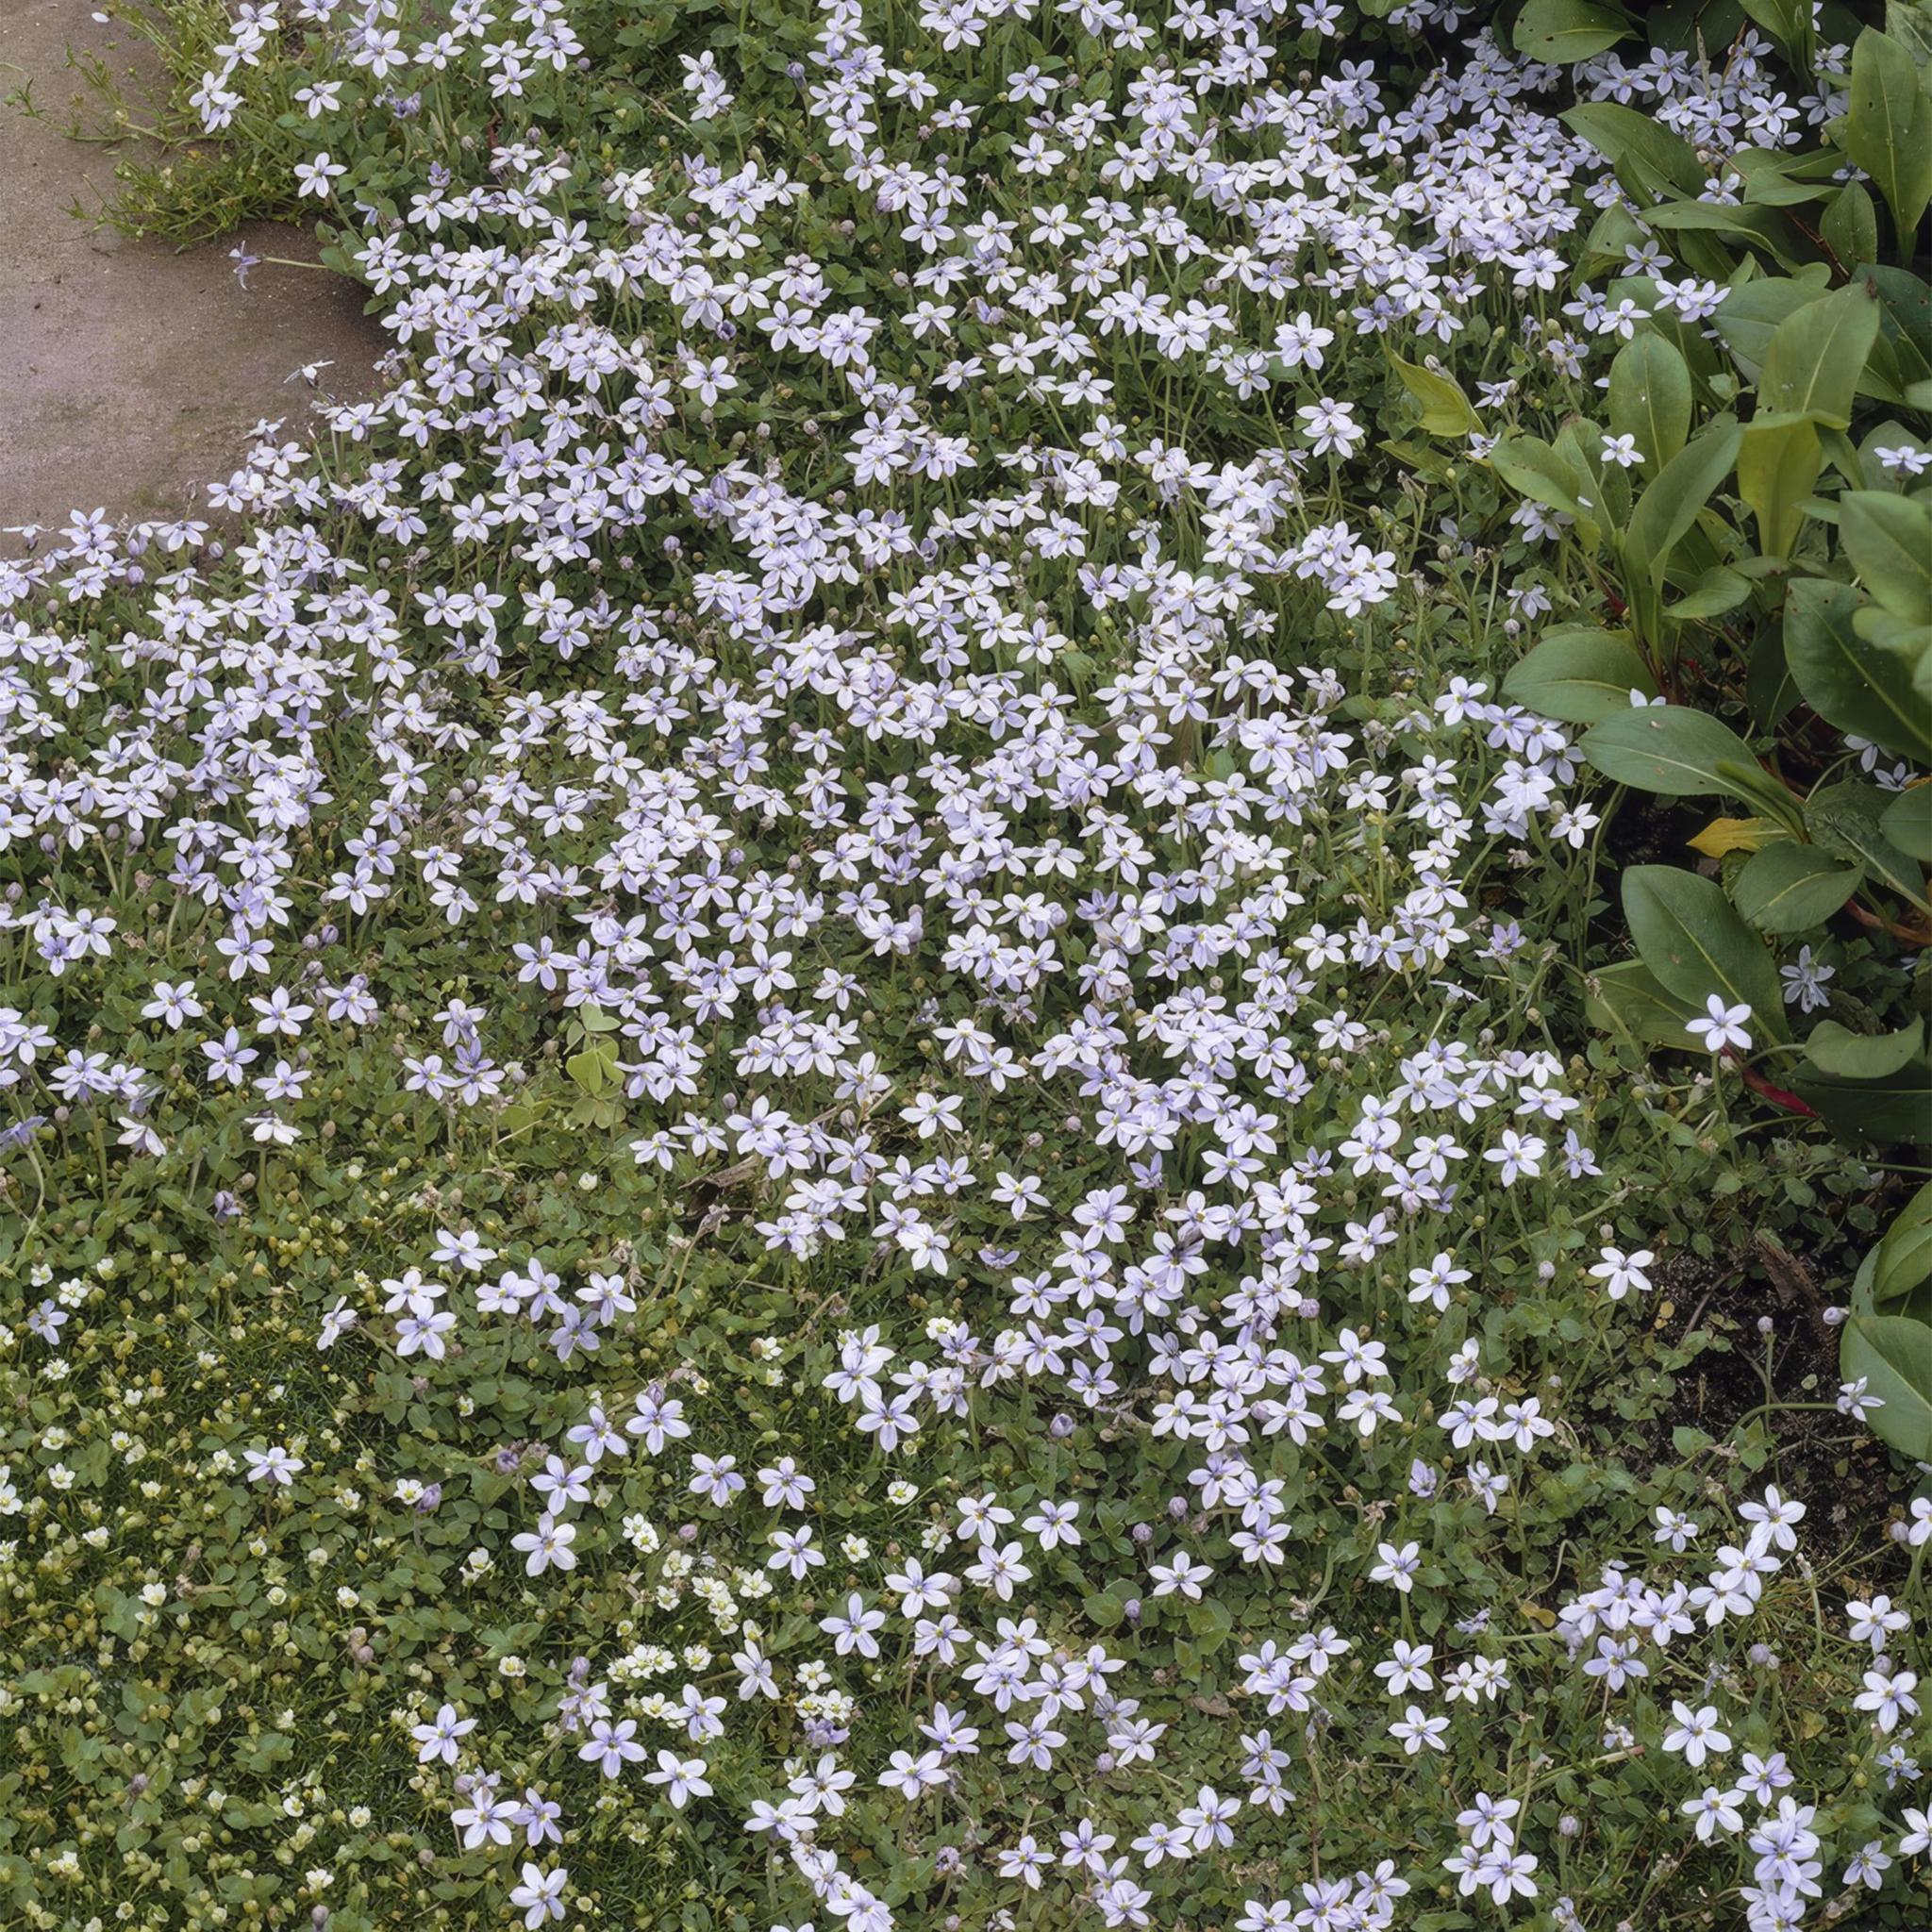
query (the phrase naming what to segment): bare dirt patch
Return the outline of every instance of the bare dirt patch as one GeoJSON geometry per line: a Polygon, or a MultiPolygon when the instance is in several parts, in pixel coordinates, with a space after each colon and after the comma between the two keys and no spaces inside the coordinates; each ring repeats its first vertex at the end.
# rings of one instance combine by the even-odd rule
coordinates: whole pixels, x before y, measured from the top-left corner
{"type": "Polygon", "coordinates": [[[299,429],[315,391],[292,373],[326,361],[321,381],[335,395],[369,394],[386,341],[362,311],[364,293],[343,278],[263,263],[239,287],[227,251],[239,242],[255,254],[314,259],[314,242],[297,228],[254,223],[229,240],[180,252],[160,242],[128,242],[74,218],[75,202],[97,210],[112,187],[113,150],[66,139],[60,130],[82,87],[67,59],[69,46],[89,48],[125,71],[134,60],[114,28],[93,21],[92,0],[0,0],[0,97],[30,83],[46,120],[0,107],[0,526],[63,522],[70,509],[102,507],[117,518],[206,510],[202,491],[235,469],[252,425],[270,417],[299,429]]]}

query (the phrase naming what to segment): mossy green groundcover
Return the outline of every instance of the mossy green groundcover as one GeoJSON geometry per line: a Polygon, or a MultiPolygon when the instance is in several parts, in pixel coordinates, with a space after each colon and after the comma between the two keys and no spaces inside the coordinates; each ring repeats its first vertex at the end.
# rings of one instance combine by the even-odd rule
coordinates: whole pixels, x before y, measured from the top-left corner
{"type": "MultiPolygon", "coordinates": [[[[376,400],[291,405],[196,521],[29,532],[0,574],[0,1922],[37,1928],[589,1926],[625,1932],[1910,1930],[1931,1908],[1914,1364],[1881,1348],[1923,1279],[1894,1247],[1874,1314],[1853,1274],[1910,1191],[1907,1127],[1835,1136],[1817,1056],[1906,1101],[1925,882],[1903,818],[1921,762],[1859,713],[1740,658],[1740,625],[1836,564],[1841,487],[1917,513],[1928,424],[1908,297],[1868,318],[1924,214],[1907,143],[1874,148],[1871,115],[1932,128],[1907,21],[1855,157],[1825,148],[1875,16],[1718,7],[1638,20],[1584,0],[1489,13],[1315,0],[842,0],[656,7],[595,0],[266,0],[150,8],[198,145],[129,169],[121,217],[169,234],[297,205],[394,339],[376,400]],[[1772,331],[1843,292],[1845,398],[1785,395],[1772,331]],[[1724,887],[1780,840],[1807,917],[1743,925],[1724,887]],[[1704,708],[1740,746],[1645,789],[1650,753],[1704,708]],[[1779,800],[1840,786],[1838,843],[1779,800]]],[[[1914,595],[1873,541],[1857,581],[1914,595]]]]}

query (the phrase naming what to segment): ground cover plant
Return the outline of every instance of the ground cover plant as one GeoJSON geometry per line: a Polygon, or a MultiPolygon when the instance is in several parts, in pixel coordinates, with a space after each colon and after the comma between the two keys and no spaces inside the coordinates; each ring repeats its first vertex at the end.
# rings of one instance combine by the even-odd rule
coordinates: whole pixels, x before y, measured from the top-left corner
{"type": "Polygon", "coordinates": [[[130,167],[121,219],[177,235],[285,196],[315,216],[396,341],[382,396],[269,425],[204,521],[30,532],[0,575],[0,1083],[6,1086],[0,1895],[22,1925],[899,1928],[1918,1927],[1928,1910],[1924,1649],[1926,1210],[1912,1191],[1924,1040],[1923,602],[1911,567],[1930,426],[1915,128],[1932,122],[1914,16],[1656,14],[1561,0],[1510,9],[990,4],[640,8],[596,0],[290,0],[146,8],[202,148],[130,167]]]}

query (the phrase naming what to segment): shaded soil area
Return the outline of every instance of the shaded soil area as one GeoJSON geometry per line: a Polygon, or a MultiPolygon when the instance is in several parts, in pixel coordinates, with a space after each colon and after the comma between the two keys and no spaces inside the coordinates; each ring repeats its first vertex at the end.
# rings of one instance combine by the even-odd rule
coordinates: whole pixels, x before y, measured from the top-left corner
{"type": "MultiPolygon", "coordinates": [[[[96,213],[112,188],[113,149],[64,137],[83,85],[67,58],[70,46],[99,55],[139,92],[147,79],[125,37],[93,18],[93,0],[0,0],[0,98],[28,87],[43,119],[0,105],[0,526],[61,523],[72,509],[104,508],[116,518],[206,512],[203,490],[236,468],[251,427],[265,417],[299,429],[315,391],[294,372],[326,361],[320,382],[335,396],[368,395],[386,340],[362,311],[364,292],[343,278],[313,270],[260,265],[242,290],[227,251],[239,242],[252,253],[314,260],[316,245],[301,229],[254,223],[231,239],[181,252],[161,242],[127,242],[74,217],[74,205],[96,213]]],[[[0,553],[17,549],[19,539],[0,535],[0,553]]]]}
{"type": "MultiPolygon", "coordinates": [[[[1674,1346],[1701,1328],[1707,1343],[1675,1376],[1676,1386],[1658,1455],[1669,1460],[1668,1428],[1683,1424],[1697,1427],[1723,1443],[1764,1404],[1767,1374],[1775,1400],[1791,1404],[1831,1404],[1839,1388],[1838,1334],[1823,1319],[1826,1301],[1806,1263],[1766,1239],[1751,1252],[1703,1259],[1680,1251],[1653,1272],[1658,1296],[1670,1298],[1676,1309],[1660,1339],[1674,1346]],[[1770,1335],[1760,1333],[1760,1321],[1771,1323],[1770,1335]]],[[[1901,1489],[1892,1454],[1868,1429],[1828,1408],[1779,1409],[1756,1418],[1776,1443],[1779,1480],[1807,1503],[1819,1551],[1833,1554],[1864,1540],[1895,1512],[1901,1489]]]]}

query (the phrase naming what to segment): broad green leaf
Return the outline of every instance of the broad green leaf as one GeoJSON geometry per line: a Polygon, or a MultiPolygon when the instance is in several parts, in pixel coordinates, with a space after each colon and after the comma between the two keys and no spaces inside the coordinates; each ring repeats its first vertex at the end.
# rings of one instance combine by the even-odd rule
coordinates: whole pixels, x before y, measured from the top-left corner
{"type": "Polygon", "coordinates": [[[1902,1316],[1854,1315],[1846,1324],[1840,1339],[1839,1373],[1845,1380],[1862,1381],[1880,1405],[1868,1412],[1868,1426],[1890,1446],[1918,1461],[1932,1459],[1932,1326],[1902,1316]]]}
{"type": "Polygon", "coordinates": [[[1932,1275],[1932,1181],[1922,1187],[1893,1222],[1874,1252],[1870,1290],[1874,1300],[1881,1305],[1906,1295],[1932,1275]]]}
{"type": "Polygon", "coordinates": [[[1860,375],[1880,329],[1880,306],[1875,287],[1862,279],[1797,309],[1776,326],[1768,344],[1758,382],[1757,413],[1799,416],[1814,413],[1843,427],[1850,418],[1860,375]]]}
{"type": "Polygon", "coordinates": [[[1901,246],[1907,247],[1932,196],[1932,112],[1911,55],[1890,37],[1867,26],[1854,42],[1846,114],[1837,129],[1843,150],[1873,179],[1892,212],[1901,246]]]}
{"type": "Polygon", "coordinates": [[[1481,420],[1458,384],[1448,375],[1406,360],[1390,350],[1387,355],[1405,389],[1422,406],[1421,427],[1430,435],[1458,438],[1482,429],[1481,420]]]}
{"type": "Polygon", "coordinates": [[[1840,531],[1844,550],[1863,587],[1890,613],[1917,624],[1932,624],[1932,509],[1924,502],[1887,491],[1852,491],[1840,497],[1840,531]]]}
{"type": "Polygon", "coordinates": [[[1731,884],[1732,899],[1740,914],[1759,930],[1774,934],[1796,933],[1818,927],[1839,911],[1858,887],[1863,872],[1834,856],[1793,841],[1784,841],[1758,851],[1740,867],[1731,884]]]}
{"type": "Polygon", "coordinates": [[[1824,465],[1824,447],[1817,428],[1807,416],[1756,419],[1744,425],[1737,463],[1739,494],[1756,517],[1760,549],[1768,556],[1788,558],[1805,521],[1804,504],[1810,498],[1824,465]]]}
{"type": "Polygon", "coordinates": [[[1785,649],[1788,665],[1807,703],[1828,723],[1922,764],[1932,763],[1932,716],[1913,685],[1913,663],[1908,658],[1871,643],[1859,636],[1852,621],[1860,600],[1855,588],[1818,578],[1791,584],[1785,609],[1785,649]]]}
{"type": "Polygon", "coordinates": [[[1814,1108],[1839,1135],[1853,1141],[1874,1145],[1924,1142],[1932,1134],[1932,1068],[1921,1060],[1893,1074],[1875,1080],[1857,1080],[1806,1069],[1790,1075],[1790,1090],[1814,1108]]]}
{"type": "Polygon", "coordinates": [[[1782,614],[1759,625],[1751,645],[1746,669],[1745,693],[1751,724],[1759,732],[1771,732],[1798,701],[1799,695],[1785,657],[1782,614]]]}
{"type": "Polygon", "coordinates": [[[1625,637],[1597,629],[1566,629],[1547,635],[1505,675],[1503,694],[1543,716],[1572,724],[1589,724],[1630,708],[1630,693],[1634,689],[1648,698],[1656,695],[1656,682],[1643,659],[1625,637]]]}
{"type": "Polygon", "coordinates": [[[1606,157],[1641,208],[1672,192],[1693,197],[1704,191],[1706,168],[1693,147],[1645,113],[1612,103],[1585,103],[1566,110],[1560,118],[1606,157]]]}
{"type": "Polygon", "coordinates": [[[1490,464],[1519,494],[1584,522],[1590,514],[1580,500],[1589,491],[1589,479],[1547,442],[1534,437],[1512,437],[1498,442],[1489,455],[1490,464]]]}
{"type": "Polygon", "coordinates": [[[1877,230],[1875,207],[1870,194],[1859,182],[1845,183],[1827,206],[1818,226],[1821,238],[1841,264],[1849,265],[1872,259],[1877,250],[1877,230]]]}
{"type": "Polygon", "coordinates": [[[1761,370],[1776,328],[1800,308],[1823,299],[1828,291],[1819,281],[1794,278],[1762,278],[1732,287],[1712,319],[1722,340],[1739,364],[1754,381],[1761,370]]]}
{"type": "Polygon", "coordinates": [[[1882,825],[1890,796],[1874,786],[1857,779],[1822,787],[1812,792],[1805,806],[1806,826],[1813,842],[1857,863],[1896,893],[1922,907],[1925,904],[1924,868],[1892,842],[1882,825]]]}
{"type": "Polygon", "coordinates": [[[1517,20],[1514,35],[1516,50],[1529,59],[1567,68],[1616,45],[1630,31],[1627,18],[1612,8],[1592,4],[1592,0],[1528,0],[1517,20]]]}
{"type": "Polygon", "coordinates": [[[1645,489],[1631,516],[1624,545],[1629,571],[1660,584],[1673,551],[1736,462],[1741,436],[1736,419],[1720,417],[1672,458],[1645,489]]]}
{"type": "Polygon", "coordinates": [[[1641,790],[1671,796],[1692,796],[1734,791],[1731,782],[1718,773],[1721,762],[1755,767],[1750,747],[1722,722],[1689,707],[1645,706],[1607,717],[1585,733],[1578,745],[1587,761],[1607,777],[1641,790]]]}
{"type": "Polygon", "coordinates": [[[1762,940],[1740,918],[1717,883],[1675,867],[1648,865],[1630,868],[1624,875],[1621,900],[1640,957],[1665,991],[1701,1009],[1710,994],[1722,995],[1727,1005],[1746,1004],[1753,1012],[1751,1030],[1757,1041],[1786,1037],[1781,986],[1773,958],[1762,940]]]}
{"type": "Polygon", "coordinates": [[[1932,86],[1932,9],[1922,0],[1888,0],[1885,14],[1886,32],[1902,46],[1912,58],[1925,85],[1932,86]]]}
{"type": "Polygon", "coordinates": [[[1880,1081],[1897,1074],[1923,1055],[1924,1041],[1924,1023],[1917,1018],[1898,1031],[1876,1035],[1858,1034],[1831,1020],[1821,1020],[1805,1041],[1805,1055],[1811,1065],[1827,1074],[1858,1081],[1880,1081]]]}
{"type": "Polygon", "coordinates": [[[1879,822],[1882,832],[1905,856],[1932,865],[1932,785],[1918,784],[1898,794],[1885,809],[1879,822]]]}
{"type": "Polygon", "coordinates": [[[1724,166],[1744,183],[1743,200],[1759,207],[1799,206],[1834,192],[1830,165],[1837,158],[1815,151],[1809,154],[1753,147],[1739,149],[1728,157],[1724,166]],[[1829,164],[1822,170],[1818,164],[1822,158],[1829,164]]]}
{"type": "Polygon", "coordinates": [[[1643,457],[1646,475],[1654,475],[1685,446],[1691,412],[1690,375],[1679,351],[1662,336],[1648,332],[1637,336],[1619,351],[1610,367],[1607,410],[1612,433],[1632,436],[1643,457]]]}
{"type": "Polygon", "coordinates": [[[1647,223],[1669,233],[1679,246],[1688,234],[1702,233],[1725,236],[1762,249],[1783,268],[1791,271],[1818,258],[1818,250],[1790,217],[1774,207],[1731,206],[1684,199],[1644,210],[1647,223]]]}
{"type": "Polygon", "coordinates": [[[1696,1039],[1686,1030],[1686,1022],[1703,1010],[1666,992],[1641,960],[1632,958],[1591,973],[1584,1011],[1587,1023],[1604,1032],[1624,1032],[1637,1044],[1686,1051],[1699,1051],[1696,1039]]]}
{"type": "Polygon", "coordinates": [[[1751,593],[1750,581],[1738,572],[1723,566],[1703,573],[1682,599],[1664,608],[1663,615],[1677,621],[1690,621],[1726,613],[1749,600],[1751,593]]]}

